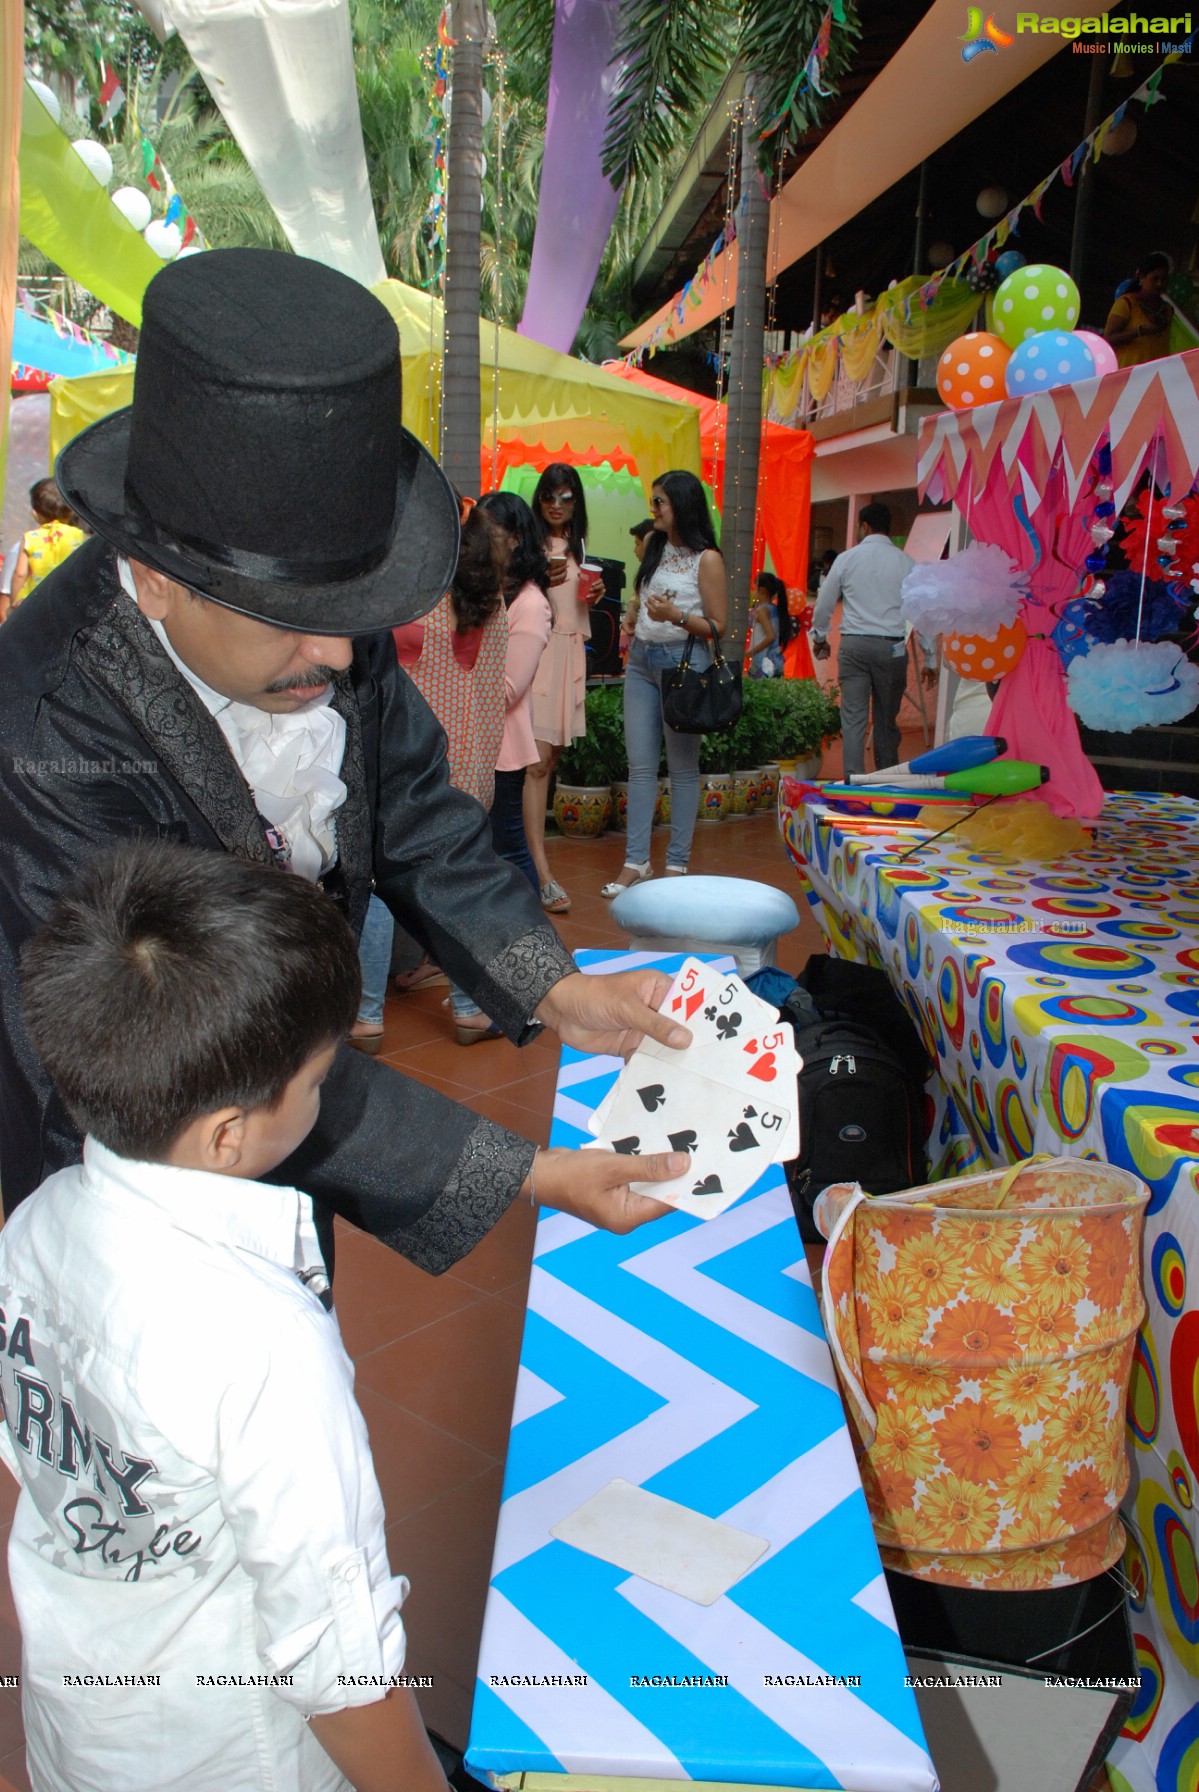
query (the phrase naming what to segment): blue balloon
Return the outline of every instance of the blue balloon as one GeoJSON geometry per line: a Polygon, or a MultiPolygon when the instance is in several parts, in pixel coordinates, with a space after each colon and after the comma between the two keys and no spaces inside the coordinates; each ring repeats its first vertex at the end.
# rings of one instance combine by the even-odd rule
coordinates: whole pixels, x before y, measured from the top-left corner
{"type": "Polygon", "coordinates": [[[994,264],[1001,281],[1018,269],[1026,265],[1026,258],[1018,249],[1007,249],[998,256],[994,264]]]}
{"type": "Polygon", "coordinates": [[[1075,332],[1049,330],[1028,337],[1015,349],[1005,368],[1006,390],[1009,396],[1023,396],[1095,377],[1095,361],[1090,349],[1075,332]]]}

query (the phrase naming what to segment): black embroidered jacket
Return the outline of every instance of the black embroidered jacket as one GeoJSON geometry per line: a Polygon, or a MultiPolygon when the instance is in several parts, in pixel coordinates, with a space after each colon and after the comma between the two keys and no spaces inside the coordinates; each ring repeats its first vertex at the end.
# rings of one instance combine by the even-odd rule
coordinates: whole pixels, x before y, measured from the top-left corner
{"type": "MultiPolygon", "coordinates": [[[[217,725],[120,586],[113,551],[93,538],[53,572],[0,629],[0,1178],[7,1212],[49,1174],[80,1157],[80,1142],[24,1033],[16,985],[19,955],[61,888],[89,857],[127,837],[146,834],[269,863],[271,848],[250,791],[217,725]]],[[[492,852],[487,817],[474,799],[452,789],[445,776],[445,734],[399,666],[389,634],[357,640],[351,669],[337,678],[334,703],[348,724],[342,775],[349,796],[337,815],[339,861],[325,884],[359,931],[372,885],[402,923],[515,1041],[526,1036],[536,1004],[574,965],[522,877],[492,852]]],[[[320,1122],[309,1139],[270,1178],[313,1194],[324,1241],[335,1211],[433,1272],[442,1271],[473,1247],[508,1205],[528,1170],[532,1144],[345,1047],[324,1087],[320,1122]]]]}

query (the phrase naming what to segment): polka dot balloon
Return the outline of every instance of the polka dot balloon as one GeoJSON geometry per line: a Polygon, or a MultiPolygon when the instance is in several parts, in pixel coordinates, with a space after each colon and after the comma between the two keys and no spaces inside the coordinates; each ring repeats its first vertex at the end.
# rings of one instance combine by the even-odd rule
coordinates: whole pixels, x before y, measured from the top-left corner
{"type": "Polygon", "coordinates": [[[1032,392],[1048,390],[1094,377],[1096,370],[1093,352],[1075,333],[1058,330],[1050,330],[1027,337],[1012,353],[1005,369],[1006,392],[1010,396],[1024,396],[1032,392]]]}
{"type": "Polygon", "coordinates": [[[1013,349],[1028,337],[1052,330],[1071,332],[1080,314],[1080,296],[1076,284],[1064,270],[1044,264],[1031,264],[1016,270],[1005,279],[994,294],[993,325],[997,335],[1013,349]]]}
{"type": "Polygon", "coordinates": [[[961,631],[954,631],[942,637],[942,657],[963,677],[984,682],[995,680],[1013,669],[1024,653],[1027,643],[1027,633],[1024,625],[1018,618],[1008,625],[1002,625],[992,637],[968,634],[961,631]]]}
{"type": "Polygon", "coordinates": [[[939,359],[937,370],[937,389],[942,400],[950,409],[965,409],[1000,399],[1005,395],[1004,374],[1012,349],[996,336],[986,332],[970,332],[956,339],[939,359]]]}

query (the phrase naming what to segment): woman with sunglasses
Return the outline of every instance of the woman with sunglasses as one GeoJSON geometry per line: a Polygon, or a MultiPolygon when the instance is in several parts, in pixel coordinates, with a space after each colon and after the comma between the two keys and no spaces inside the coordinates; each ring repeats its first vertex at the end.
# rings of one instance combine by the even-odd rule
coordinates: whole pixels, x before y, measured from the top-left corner
{"type": "Polygon", "coordinates": [[[671,783],[671,832],[666,855],[666,875],[686,873],[698,806],[700,737],[664,728],[662,697],[664,681],[680,663],[689,637],[696,640],[691,662],[701,670],[711,663],[711,652],[703,643],[723,633],[727,623],[727,582],[723,560],[711,525],[704,488],[693,473],[671,470],[654,481],[651,506],[653,522],[636,580],[639,609],[624,683],[624,718],[629,767],[627,858],[618,877],[601,888],[605,899],[652,875],[650,842],[663,731],[671,783]]]}
{"type": "Polygon", "coordinates": [[[554,618],[550,644],[542,657],[532,688],[533,729],[539,761],[527,768],[523,799],[525,832],[538,877],[542,905],[550,914],[565,914],[571,907],[570,897],[551,874],[545,849],[545,822],[549,783],[565,745],[585,735],[585,643],[591,632],[587,605],[579,600],[580,568],[585,556],[586,506],[581,480],[573,466],[555,462],[544,470],[533,493],[532,509],[549,562],[549,596],[554,618]]]}

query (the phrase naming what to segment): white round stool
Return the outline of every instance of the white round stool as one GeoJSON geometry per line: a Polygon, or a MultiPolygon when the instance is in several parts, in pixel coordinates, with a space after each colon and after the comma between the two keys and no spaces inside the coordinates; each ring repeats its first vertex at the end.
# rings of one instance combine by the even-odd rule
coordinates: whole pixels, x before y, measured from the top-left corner
{"type": "Polygon", "coordinates": [[[619,926],[629,932],[631,949],[709,953],[724,952],[734,957],[742,977],[776,962],[777,937],[798,925],[799,915],[794,901],[778,888],[751,880],[715,876],[689,875],[650,880],[632,885],[613,900],[612,913],[619,926]]]}

